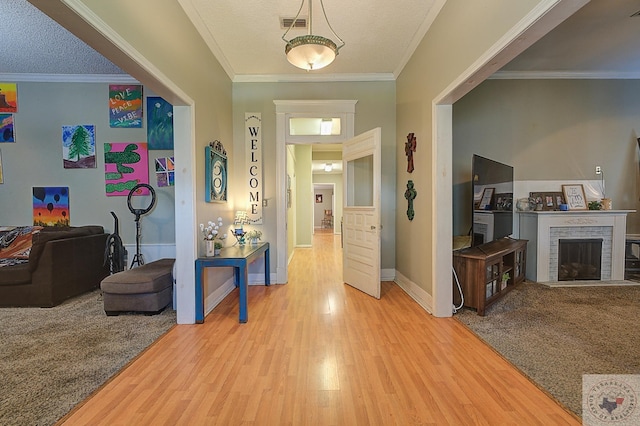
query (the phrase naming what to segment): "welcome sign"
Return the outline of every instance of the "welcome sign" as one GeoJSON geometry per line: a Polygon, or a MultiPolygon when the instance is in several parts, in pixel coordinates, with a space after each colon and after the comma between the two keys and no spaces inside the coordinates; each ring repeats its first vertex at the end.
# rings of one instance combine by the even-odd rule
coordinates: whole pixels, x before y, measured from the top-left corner
{"type": "Polygon", "coordinates": [[[247,213],[249,221],[253,224],[262,224],[262,182],[263,178],[262,163],[262,146],[261,123],[261,113],[245,113],[245,146],[248,199],[247,200],[247,213]]]}

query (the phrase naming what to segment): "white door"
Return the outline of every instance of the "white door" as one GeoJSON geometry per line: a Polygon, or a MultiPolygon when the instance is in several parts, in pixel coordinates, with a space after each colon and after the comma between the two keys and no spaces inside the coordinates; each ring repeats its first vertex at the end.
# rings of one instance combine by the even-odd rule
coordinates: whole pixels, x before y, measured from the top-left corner
{"type": "Polygon", "coordinates": [[[381,128],[375,128],[343,143],[343,171],[344,193],[343,218],[343,278],[344,282],[378,299],[380,298],[380,226],[381,150],[381,128]]]}

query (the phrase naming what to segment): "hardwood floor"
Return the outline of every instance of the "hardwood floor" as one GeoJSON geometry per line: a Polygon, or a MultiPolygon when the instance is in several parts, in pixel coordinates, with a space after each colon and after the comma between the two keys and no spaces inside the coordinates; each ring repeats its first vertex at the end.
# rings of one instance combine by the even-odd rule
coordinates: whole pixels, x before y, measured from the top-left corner
{"type": "Polygon", "coordinates": [[[453,318],[433,318],[392,282],[383,283],[381,300],[376,300],[341,282],[340,235],[316,233],[312,248],[296,249],[289,271],[288,285],[251,286],[249,290],[249,322],[238,324],[237,289],[207,316],[204,325],[177,325],[99,391],[59,423],[66,425],[235,425],[244,424],[267,425],[447,425],[530,425],[579,425],[581,421],[560,406],[453,318]]]}

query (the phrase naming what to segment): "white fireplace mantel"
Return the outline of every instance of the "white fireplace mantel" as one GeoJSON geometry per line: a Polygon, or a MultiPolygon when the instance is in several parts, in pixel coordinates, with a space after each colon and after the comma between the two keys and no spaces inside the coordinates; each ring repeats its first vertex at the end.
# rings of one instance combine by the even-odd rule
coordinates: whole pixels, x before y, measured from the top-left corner
{"type": "Polygon", "coordinates": [[[603,238],[603,247],[601,279],[615,281],[624,280],[625,242],[626,238],[626,215],[634,210],[575,210],[573,211],[518,211],[519,219],[519,238],[528,240],[526,278],[533,281],[545,283],[558,281],[557,260],[558,234],[564,237],[589,238],[596,237],[603,238]]]}

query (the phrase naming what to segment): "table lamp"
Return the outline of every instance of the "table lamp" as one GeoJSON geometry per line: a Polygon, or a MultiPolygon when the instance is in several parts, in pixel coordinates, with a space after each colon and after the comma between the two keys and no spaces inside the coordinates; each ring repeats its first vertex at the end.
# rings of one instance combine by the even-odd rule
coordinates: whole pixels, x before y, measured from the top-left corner
{"type": "Polygon", "coordinates": [[[237,242],[241,245],[245,243],[244,237],[246,233],[243,228],[243,225],[250,223],[246,211],[236,211],[234,222],[234,229],[233,234],[237,240],[237,242]]]}

